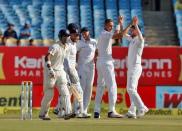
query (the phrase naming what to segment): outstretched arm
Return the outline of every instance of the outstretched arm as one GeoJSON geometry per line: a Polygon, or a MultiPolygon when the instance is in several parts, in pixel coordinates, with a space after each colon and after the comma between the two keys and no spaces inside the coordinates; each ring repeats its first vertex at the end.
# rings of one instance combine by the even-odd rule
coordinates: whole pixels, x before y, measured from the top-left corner
{"type": "Polygon", "coordinates": [[[138,26],[138,18],[135,16],[133,19],[133,24],[135,27],[138,33],[139,39],[142,40],[144,39],[142,34],[138,26]]]}
{"type": "Polygon", "coordinates": [[[128,34],[128,32],[133,23],[133,20],[123,31],[123,36],[127,36],[128,34]]]}
{"type": "Polygon", "coordinates": [[[123,18],[124,17],[120,16],[118,18],[118,25],[116,26],[116,30],[112,37],[112,39],[121,39],[123,35],[122,30],[123,32],[123,18]]]}

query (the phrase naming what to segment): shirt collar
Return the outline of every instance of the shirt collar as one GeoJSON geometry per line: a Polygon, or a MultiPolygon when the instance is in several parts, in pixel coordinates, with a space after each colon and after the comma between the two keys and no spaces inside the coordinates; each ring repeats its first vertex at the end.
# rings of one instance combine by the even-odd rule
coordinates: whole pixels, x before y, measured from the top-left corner
{"type": "Polygon", "coordinates": [[[67,48],[67,44],[66,42],[64,46],[61,41],[59,41],[59,45],[63,48],[67,48]]]}
{"type": "Polygon", "coordinates": [[[82,41],[86,43],[91,41],[91,38],[88,39],[90,40],[84,40],[86,39],[82,38],[82,41]]]}

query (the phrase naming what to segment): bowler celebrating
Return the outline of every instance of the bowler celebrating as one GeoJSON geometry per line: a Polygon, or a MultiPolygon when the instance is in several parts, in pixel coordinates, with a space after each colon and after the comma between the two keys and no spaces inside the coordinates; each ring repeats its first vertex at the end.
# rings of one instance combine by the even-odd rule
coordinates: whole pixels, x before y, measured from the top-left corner
{"type": "Polygon", "coordinates": [[[113,21],[110,19],[106,19],[104,25],[104,29],[101,33],[98,40],[97,46],[98,50],[97,65],[98,77],[97,82],[97,86],[95,102],[94,114],[94,118],[100,118],[100,107],[103,94],[106,85],[107,89],[108,87],[109,101],[109,108],[108,117],[111,118],[120,118],[123,116],[119,114],[118,114],[115,109],[115,106],[117,98],[117,84],[116,84],[114,68],[112,54],[112,39],[121,39],[122,37],[121,26],[122,28],[122,22],[123,18],[120,16],[118,19],[118,24],[115,32],[113,33],[112,34],[113,25],[113,21]]]}

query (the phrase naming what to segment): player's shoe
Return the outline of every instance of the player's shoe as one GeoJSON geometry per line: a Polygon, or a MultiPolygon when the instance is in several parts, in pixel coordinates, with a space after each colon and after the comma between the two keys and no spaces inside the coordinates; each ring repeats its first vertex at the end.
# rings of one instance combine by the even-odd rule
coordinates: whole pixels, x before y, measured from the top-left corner
{"type": "Polygon", "coordinates": [[[124,115],[126,118],[136,119],[137,118],[136,115],[132,114],[128,112],[124,115]]]}
{"type": "Polygon", "coordinates": [[[52,119],[48,116],[42,115],[44,116],[39,115],[39,119],[44,120],[50,120],[52,119]]]}
{"type": "Polygon", "coordinates": [[[88,113],[84,113],[84,115],[86,115],[91,118],[92,114],[88,113]]]}
{"type": "Polygon", "coordinates": [[[59,111],[58,109],[54,109],[53,112],[55,115],[58,115],[59,111]]]}
{"type": "Polygon", "coordinates": [[[138,118],[143,117],[149,110],[147,107],[146,108],[139,110],[138,109],[137,116],[138,118]]]}
{"type": "Polygon", "coordinates": [[[124,116],[116,112],[108,112],[108,118],[123,118],[124,116]]]}
{"type": "Polygon", "coordinates": [[[57,116],[59,118],[64,118],[65,114],[65,112],[66,111],[63,110],[59,111],[59,112],[57,116]]]}
{"type": "Polygon", "coordinates": [[[99,119],[100,118],[100,114],[98,112],[94,112],[94,118],[99,119]]]}
{"type": "Polygon", "coordinates": [[[72,118],[72,113],[64,115],[64,120],[68,120],[72,118]]]}
{"type": "Polygon", "coordinates": [[[74,114],[73,112],[71,115],[71,118],[75,118],[76,116],[75,112],[74,114]]]}
{"type": "Polygon", "coordinates": [[[76,114],[76,118],[90,118],[91,116],[86,115],[88,114],[82,113],[78,113],[80,114],[76,114]]]}

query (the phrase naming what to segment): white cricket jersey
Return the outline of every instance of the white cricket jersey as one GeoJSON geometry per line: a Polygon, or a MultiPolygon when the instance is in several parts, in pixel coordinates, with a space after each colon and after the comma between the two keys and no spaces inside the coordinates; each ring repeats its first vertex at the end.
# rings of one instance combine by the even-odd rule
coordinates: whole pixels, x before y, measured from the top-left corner
{"type": "Polygon", "coordinates": [[[111,60],[112,58],[112,39],[113,33],[111,32],[109,32],[105,30],[103,30],[100,35],[98,41],[97,45],[98,51],[98,59],[102,59],[111,60]]]}
{"type": "Polygon", "coordinates": [[[51,63],[51,67],[55,70],[62,70],[63,68],[63,64],[64,60],[68,53],[68,48],[66,45],[64,49],[64,45],[60,43],[56,42],[58,43],[53,44],[51,47],[50,46],[48,51],[51,55],[50,59],[51,63]]]}
{"type": "Polygon", "coordinates": [[[136,65],[136,64],[140,64],[141,65],[142,54],[144,46],[144,39],[140,40],[142,39],[139,39],[139,37],[136,37],[132,38],[132,37],[128,35],[125,37],[129,40],[130,44],[129,42],[128,55],[128,61],[127,59],[128,63],[128,69],[130,69],[136,65]]]}
{"type": "Polygon", "coordinates": [[[78,57],[78,64],[80,65],[84,64],[93,63],[94,55],[95,57],[96,44],[96,40],[94,39],[89,38],[91,39],[87,41],[83,40],[85,39],[80,40],[80,41],[77,45],[77,51],[79,52],[78,57]]]}
{"type": "Polygon", "coordinates": [[[68,46],[69,50],[68,60],[69,62],[69,66],[74,67],[76,66],[76,59],[77,49],[76,45],[77,43],[72,41],[69,37],[67,41],[69,48],[68,46]]]}

